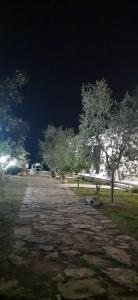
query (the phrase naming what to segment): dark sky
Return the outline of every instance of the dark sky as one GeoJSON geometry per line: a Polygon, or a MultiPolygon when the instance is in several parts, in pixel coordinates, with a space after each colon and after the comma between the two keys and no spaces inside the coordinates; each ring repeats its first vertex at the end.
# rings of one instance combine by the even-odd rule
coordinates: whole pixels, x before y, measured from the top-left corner
{"type": "Polygon", "coordinates": [[[18,111],[22,118],[30,123],[30,131],[27,142],[27,148],[31,153],[33,160],[36,156],[38,139],[42,137],[42,131],[51,123],[56,126],[73,127],[77,130],[79,122],[79,115],[81,111],[81,89],[82,83],[93,82],[97,79],[105,78],[115,93],[115,97],[120,97],[125,90],[129,89],[133,89],[138,82],[138,4],[125,4],[123,8],[116,4],[106,5],[105,0],[103,6],[98,0],[96,5],[94,1],[72,1],[62,1],[35,1],[40,4],[36,4],[30,1],[27,5],[20,1],[16,5],[14,1],[4,2],[0,6],[0,77],[4,79],[11,74],[17,69],[23,69],[29,74],[30,80],[29,84],[23,89],[24,102],[18,111]]]}

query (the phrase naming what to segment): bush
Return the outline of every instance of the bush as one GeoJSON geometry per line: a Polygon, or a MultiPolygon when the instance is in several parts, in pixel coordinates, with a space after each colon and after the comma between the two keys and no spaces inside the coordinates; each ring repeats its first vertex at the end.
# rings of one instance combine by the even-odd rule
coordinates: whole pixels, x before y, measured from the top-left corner
{"type": "Polygon", "coordinates": [[[21,172],[21,168],[16,166],[12,166],[8,168],[5,173],[11,175],[16,175],[21,172]]]}
{"type": "Polygon", "coordinates": [[[95,178],[93,180],[92,178],[92,183],[98,185],[110,185],[110,181],[105,179],[95,178]]]}
{"type": "Polygon", "coordinates": [[[131,192],[134,193],[138,193],[138,186],[135,186],[131,188],[131,192]]]}

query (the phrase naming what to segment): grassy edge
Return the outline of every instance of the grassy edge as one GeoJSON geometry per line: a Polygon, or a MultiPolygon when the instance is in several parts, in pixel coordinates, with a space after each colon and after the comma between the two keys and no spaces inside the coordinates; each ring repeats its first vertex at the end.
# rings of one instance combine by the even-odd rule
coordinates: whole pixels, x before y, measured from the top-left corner
{"type": "MultiPolygon", "coordinates": [[[[105,215],[110,219],[111,219],[113,223],[117,224],[119,228],[122,233],[127,234],[133,237],[138,240],[138,194],[135,194],[121,190],[115,190],[115,201],[114,205],[111,205],[110,202],[109,198],[110,192],[109,190],[102,190],[102,188],[99,195],[99,199],[103,201],[104,205],[103,208],[100,208],[100,212],[105,215]]],[[[71,189],[75,194],[81,198],[87,196],[94,196],[97,194],[96,193],[95,189],[79,188],[71,188],[71,189]]]]}

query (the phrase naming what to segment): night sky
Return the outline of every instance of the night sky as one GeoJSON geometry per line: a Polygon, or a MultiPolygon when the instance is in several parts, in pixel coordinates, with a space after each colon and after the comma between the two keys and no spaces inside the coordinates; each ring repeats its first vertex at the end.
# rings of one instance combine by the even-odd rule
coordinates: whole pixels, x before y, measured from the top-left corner
{"type": "Polygon", "coordinates": [[[23,69],[30,75],[29,84],[22,91],[24,98],[24,102],[15,113],[30,123],[30,132],[26,144],[27,150],[31,152],[32,161],[36,159],[38,141],[42,136],[42,132],[50,124],[57,126],[72,127],[77,131],[81,109],[81,89],[82,83],[93,82],[97,79],[105,78],[109,85],[114,91],[115,97],[121,97],[126,90],[132,90],[138,83],[138,4],[129,5],[125,4],[123,8],[116,4],[110,6],[106,5],[104,0],[104,7],[98,0],[96,5],[94,1],[77,1],[56,1],[35,1],[40,3],[38,4],[28,1],[28,4],[19,1],[16,5],[14,1],[0,5],[0,76],[2,80],[11,74],[17,69],[23,69]]]}

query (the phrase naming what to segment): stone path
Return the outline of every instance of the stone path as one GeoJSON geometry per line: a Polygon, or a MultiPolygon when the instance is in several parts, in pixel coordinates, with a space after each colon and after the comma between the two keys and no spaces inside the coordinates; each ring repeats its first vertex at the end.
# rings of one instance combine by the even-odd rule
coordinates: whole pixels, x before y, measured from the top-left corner
{"type": "MultiPolygon", "coordinates": [[[[13,255],[15,263],[17,267],[28,266],[32,273],[37,275],[36,279],[42,281],[42,289],[48,284],[52,291],[48,299],[105,299],[113,300],[138,299],[138,242],[126,235],[122,235],[116,226],[105,217],[79,199],[69,190],[64,185],[62,187],[52,179],[48,178],[30,177],[28,180],[28,185],[16,224],[14,235],[13,255]]],[[[47,299],[39,297],[38,299],[47,299]]]]}

